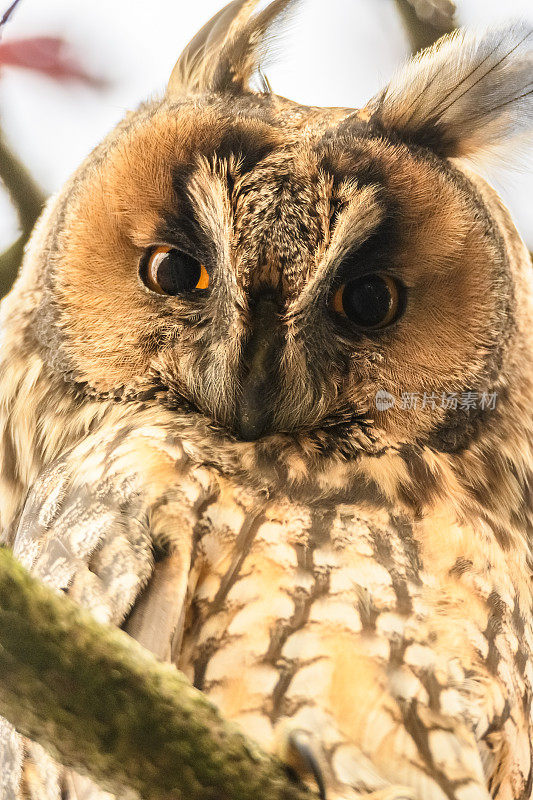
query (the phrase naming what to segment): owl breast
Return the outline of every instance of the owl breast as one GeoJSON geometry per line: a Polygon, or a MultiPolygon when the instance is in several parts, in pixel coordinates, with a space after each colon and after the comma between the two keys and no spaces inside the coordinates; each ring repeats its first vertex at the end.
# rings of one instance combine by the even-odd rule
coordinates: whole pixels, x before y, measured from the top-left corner
{"type": "MultiPolygon", "coordinates": [[[[530,691],[527,678],[511,677],[519,648],[517,636],[525,636],[512,603],[508,607],[496,589],[496,577],[483,573],[461,555],[462,533],[444,520],[432,539],[449,542],[445,558],[436,546],[424,552],[424,530],[394,513],[371,505],[301,506],[286,497],[264,502],[246,491],[228,486],[203,512],[198,528],[183,633],[174,634],[172,659],[217,704],[224,715],[269,750],[279,750],[280,730],[304,730],[313,738],[330,797],[351,797],[353,792],[381,791],[394,782],[417,788],[428,797],[449,797],[459,787],[468,786],[475,796],[486,797],[486,766],[491,763],[490,731],[494,714],[524,716],[518,705],[512,712],[503,697],[519,697],[530,691]],[[495,660],[486,664],[489,651],[495,660]]],[[[529,759],[517,768],[517,781],[526,781],[529,759]]],[[[525,733],[519,747],[530,749],[525,733]]]]}

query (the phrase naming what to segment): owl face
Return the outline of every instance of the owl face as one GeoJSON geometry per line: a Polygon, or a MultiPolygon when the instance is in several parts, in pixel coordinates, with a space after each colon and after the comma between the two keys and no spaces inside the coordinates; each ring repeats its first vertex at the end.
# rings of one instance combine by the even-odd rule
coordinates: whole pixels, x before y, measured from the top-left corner
{"type": "Polygon", "coordinates": [[[520,29],[476,42],[465,35],[445,42],[409,66],[362,111],[305,108],[268,92],[252,92],[248,81],[255,64],[251,44],[287,3],[277,2],[253,18],[250,3],[233,2],[200,33],[178,61],[165,100],[143,107],[120,124],[80,169],[59,200],[46,265],[46,289],[40,312],[48,344],[62,373],[93,397],[120,393],[125,400],[144,398],[205,421],[214,430],[235,442],[305,442],[309,450],[333,448],[347,459],[416,441],[447,451],[462,447],[490,409],[450,407],[442,398],[495,392],[505,371],[513,304],[519,279],[511,268],[504,238],[495,222],[488,188],[468,172],[460,159],[507,140],[531,113],[531,100],[519,96],[531,70],[530,34],[520,29]],[[513,103],[522,105],[521,115],[508,113],[513,103]],[[416,397],[421,402],[406,404],[404,397],[416,397]]]}

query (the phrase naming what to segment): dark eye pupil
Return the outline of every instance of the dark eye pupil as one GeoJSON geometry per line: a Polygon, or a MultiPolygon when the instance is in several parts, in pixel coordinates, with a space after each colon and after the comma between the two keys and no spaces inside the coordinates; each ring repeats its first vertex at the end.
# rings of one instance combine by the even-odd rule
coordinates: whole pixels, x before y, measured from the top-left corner
{"type": "Polygon", "coordinates": [[[366,327],[373,327],[379,325],[388,315],[393,299],[387,283],[379,275],[369,275],[347,283],[343,291],[342,302],[345,314],[354,324],[366,327]]]}
{"type": "Polygon", "coordinates": [[[177,250],[170,250],[161,261],[157,269],[156,279],[162,292],[169,295],[176,295],[194,290],[200,278],[201,271],[201,267],[200,263],[190,256],[177,250]]]}

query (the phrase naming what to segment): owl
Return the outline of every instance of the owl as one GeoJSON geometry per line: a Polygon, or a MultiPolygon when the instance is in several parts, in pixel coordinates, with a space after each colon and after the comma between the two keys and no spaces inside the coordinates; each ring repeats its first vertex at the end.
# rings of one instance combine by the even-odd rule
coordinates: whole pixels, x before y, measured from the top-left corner
{"type": "MultiPolygon", "coordinates": [[[[164,97],[127,114],[47,205],[26,253],[21,275],[1,308],[0,391],[0,539],[42,581],[68,594],[98,618],[123,628],[160,659],[174,664],[253,740],[282,757],[293,775],[330,800],[489,800],[525,800],[533,794],[532,738],[533,286],[530,257],[505,206],[473,165],[491,155],[515,154],[533,129],[533,30],[525,24],[449,35],[410,62],[363,109],[307,107],[274,94],[258,68],[269,32],[294,5],[289,1],[233,0],[198,33],[177,61],[164,97]]],[[[110,790],[55,764],[46,753],[2,722],[0,745],[1,800],[103,800],[110,790]]]]}

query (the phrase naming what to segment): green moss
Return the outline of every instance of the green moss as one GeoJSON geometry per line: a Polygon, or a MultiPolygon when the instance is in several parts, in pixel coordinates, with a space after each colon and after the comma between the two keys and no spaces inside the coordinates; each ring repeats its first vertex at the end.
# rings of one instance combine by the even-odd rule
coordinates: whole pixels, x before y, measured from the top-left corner
{"type": "Polygon", "coordinates": [[[64,596],[59,596],[30,576],[5,549],[0,551],[0,712],[24,735],[38,742],[62,763],[90,776],[105,789],[119,794],[124,788],[133,789],[146,800],[169,800],[182,797],[192,800],[300,800],[315,797],[311,792],[294,784],[287,776],[281,763],[262,751],[222,718],[218,710],[173,667],[159,663],[136,642],[118,629],[100,624],[64,596]]]}

